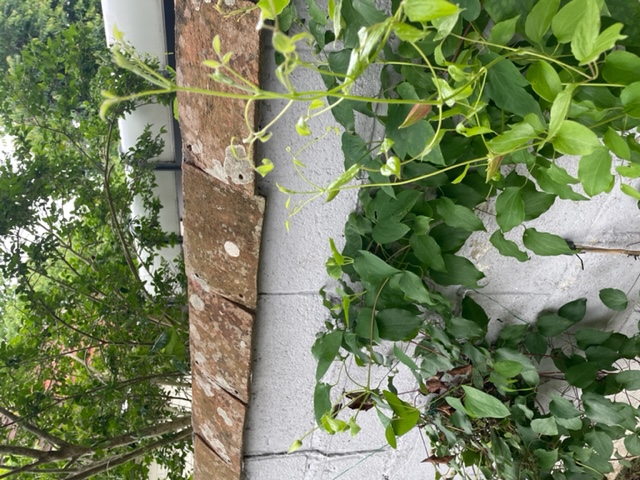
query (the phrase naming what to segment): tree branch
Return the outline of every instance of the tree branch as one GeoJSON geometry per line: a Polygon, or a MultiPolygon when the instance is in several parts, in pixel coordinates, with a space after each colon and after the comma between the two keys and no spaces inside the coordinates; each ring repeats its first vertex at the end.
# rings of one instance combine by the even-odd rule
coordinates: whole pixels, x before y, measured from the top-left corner
{"type": "Polygon", "coordinates": [[[168,438],[162,439],[123,455],[106,459],[95,463],[79,473],[65,477],[65,480],[84,480],[92,476],[112,468],[123,464],[129,461],[139,457],[150,451],[178,442],[191,436],[193,431],[192,426],[185,429],[168,438]]]}

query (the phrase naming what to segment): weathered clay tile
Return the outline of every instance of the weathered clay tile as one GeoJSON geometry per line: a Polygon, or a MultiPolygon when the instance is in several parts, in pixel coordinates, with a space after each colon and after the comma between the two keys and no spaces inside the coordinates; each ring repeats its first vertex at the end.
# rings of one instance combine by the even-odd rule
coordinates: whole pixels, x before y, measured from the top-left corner
{"type": "Polygon", "coordinates": [[[240,474],[232,468],[210,449],[206,443],[197,435],[194,438],[194,479],[199,480],[240,480],[240,474]]]}
{"type": "Polygon", "coordinates": [[[192,372],[193,378],[192,420],[195,433],[200,436],[233,471],[240,473],[242,468],[242,455],[243,433],[246,410],[246,406],[206,377],[195,365],[192,372]]]}
{"type": "Polygon", "coordinates": [[[257,296],[257,274],[264,205],[264,199],[244,192],[233,187],[222,184],[204,172],[186,163],[183,167],[183,189],[185,214],[183,222],[184,232],[185,265],[188,277],[195,276],[207,284],[213,292],[253,310],[256,306],[257,296]]]}
{"type": "Polygon", "coordinates": [[[214,382],[247,404],[249,400],[249,385],[251,361],[251,344],[254,315],[237,305],[213,293],[206,282],[192,275],[188,281],[189,292],[191,357],[193,363],[207,380],[214,382]]]}
{"type": "MultiPolygon", "coordinates": [[[[211,43],[216,34],[220,37],[222,54],[233,52],[228,65],[254,85],[259,85],[260,32],[256,30],[259,12],[256,8],[246,14],[226,18],[215,8],[219,6],[227,12],[256,6],[247,0],[226,0],[222,2],[203,0],[183,0],[176,2],[176,29],[178,33],[176,49],[177,67],[177,80],[179,85],[239,93],[227,86],[216,82],[208,76],[214,71],[203,66],[202,61],[217,58],[211,43]]],[[[252,156],[238,148],[236,153],[239,160],[235,160],[229,145],[241,145],[248,132],[245,120],[245,100],[230,99],[189,93],[178,93],[178,107],[185,155],[188,159],[211,175],[226,183],[239,184],[238,188],[253,193],[255,186],[251,167],[253,160],[252,156]]],[[[247,117],[253,129],[256,124],[256,105],[254,101],[249,106],[247,117]]]]}

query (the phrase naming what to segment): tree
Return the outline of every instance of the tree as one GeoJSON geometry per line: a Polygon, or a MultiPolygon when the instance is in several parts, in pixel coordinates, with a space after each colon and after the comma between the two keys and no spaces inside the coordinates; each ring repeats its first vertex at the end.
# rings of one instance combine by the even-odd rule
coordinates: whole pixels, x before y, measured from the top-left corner
{"type": "Polygon", "coordinates": [[[144,479],[152,458],[170,468],[175,479],[180,477],[184,464],[185,448],[190,444],[189,409],[172,404],[176,398],[189,400],[188,324],[185,311],[185,280],[182,265],[167,265],[151,271],[158,248],[178,240],[160,229],[158,220],[159,202],[150,193],[155,179],[146,159],[158,154],[163,145],[147,131],[132,150],[118,155],[117,119],[138,105],[129,101],[111,110],[103,121],[99,116],[103,89],[123,93],[138,89],[140,80],[127,72],[114,70],[107,51],[85,41],[92,33],[92,25],[74,24],[47,38],[31,40],[17,57],[10,59],[8,73],[0,78],[0,117],[6,134],[13,139],[13,152],[0,168],[0,270],[13,292],[5,302],[20,330],[13,336],[10,329],[0,343],[0,370],[6,380],[0,386],[0,479],[29,477],[81,479],[105,474],[144,479]],[[140,219],[131,217],[130,206],[135,196],[141,196],[149,215],[140,219]],[[151,285],[144,284],[139,273],[145,269],[153,272],[151,285]]]}
{"type": "Polygon", "coordinates": [[[16,56],[33,39],[46,40],[58,34],[69,26],[76,23],[90,26],[88,43],[98,44],[102,39],[102,25],[100,5],[100,0],[70,0],[66,1],[52,0],[30,0],[26,2],[22,0],[0,0],[0,68],[3,72],[7,69],[6,58],[16,56]]]}

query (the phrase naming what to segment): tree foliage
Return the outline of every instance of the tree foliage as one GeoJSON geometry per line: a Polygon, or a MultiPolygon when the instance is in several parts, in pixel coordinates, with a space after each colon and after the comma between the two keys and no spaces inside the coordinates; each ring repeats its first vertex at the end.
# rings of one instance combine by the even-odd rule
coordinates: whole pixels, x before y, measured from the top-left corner
{"type": "MultiPolygon", "coordinates": [[[[0,78],[0,117],[4,131],[13,144],[0,168],[0,271],[6,280],[5,316],[11,313],[12,327],[6,329],[0,344],[0,369],[5,379],[0,386],[0,478],[95,478],[144,478],[152,458],[170,468],[173,478],[181,478],[186,448],[190,443],[188,324],[184,304],[185,280],[181,264],[164,264],[158,269],[151,268],[159,248],[176,243],[177,237],[162,231],[158,222],[159,202],[152,194],[154,175],[148,160],[160,152],[163,143],[146,131],[132,150],[118,153],[117,118],[137,106],[134,102],[122,103],[102,120],[99,115],[103,89],[125,93],[137,90],[141,81],[128,72],[113,69],[102,37],[100,47],[92,41],[99,18],[88,2],[51,3],[51,12],[65,11],[65,21],[33,26],[41,37],[31,40],[9,61],[7,73],[0,78]],[[135,196],[141,198],[149,215],[134,219],[130,210],[135,196]],[[153,279],[145,283],[140,276],[146,269],[153,279]],[[91,16],[92,22],[76,21],[85,15],[91,16]],[[186,406],[174,405],[177,399],[187,400],[186,406]]],[[[48,2],[16,2],[18,10],[44,9],[48,2]]]]}

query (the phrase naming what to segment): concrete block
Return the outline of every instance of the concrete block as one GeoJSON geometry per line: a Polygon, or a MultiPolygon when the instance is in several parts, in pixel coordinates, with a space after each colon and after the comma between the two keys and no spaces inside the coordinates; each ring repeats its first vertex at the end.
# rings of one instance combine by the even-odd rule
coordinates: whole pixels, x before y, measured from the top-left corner
{"type": "Polygon", "coordinates": [[[264,199],[220,183],[203,171],[186,163],[183,168],[183,184],[185,209],[184,230],[185,265],[188,276],[195,276],[207,284],[211,291],[251,309],[255,309],[256,301],[258,261],[264,208],[264,199]]]}

